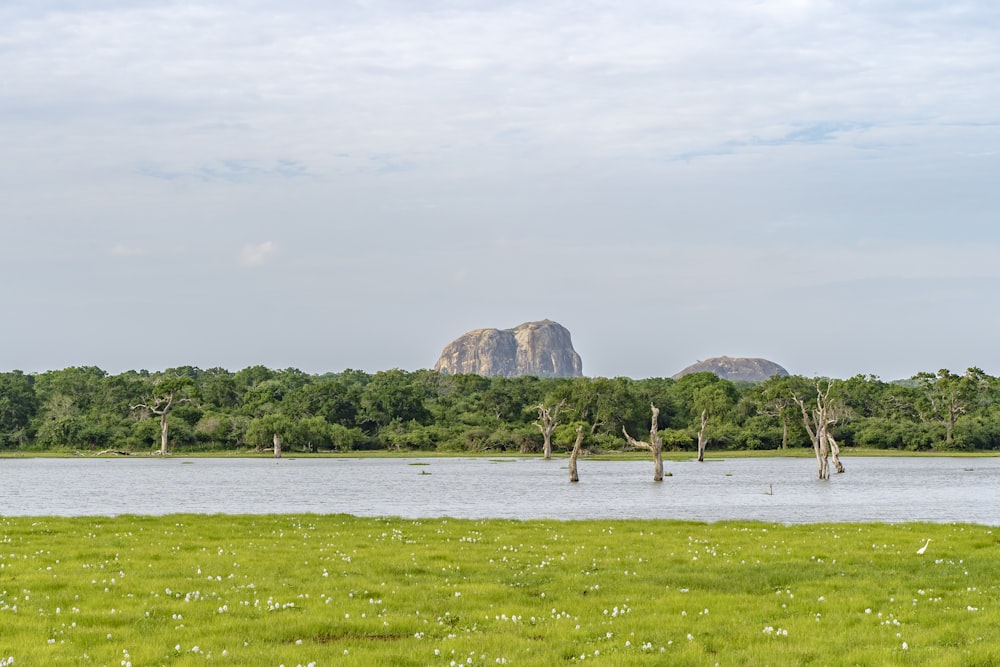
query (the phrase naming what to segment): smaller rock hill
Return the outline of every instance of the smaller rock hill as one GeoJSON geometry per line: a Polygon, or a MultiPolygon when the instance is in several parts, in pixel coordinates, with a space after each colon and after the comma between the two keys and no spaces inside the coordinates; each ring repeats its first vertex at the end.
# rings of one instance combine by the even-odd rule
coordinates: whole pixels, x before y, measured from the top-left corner
{"type": "Polygon", "coordinates": [[[691,365],[671,377],[675,380],[689,374],[701,372],[710,372],[723,379],[736,382],[762,382],[775,375],[784,377],[789,375],[788,371],[776,363],[760,358],[733,358],[724,356],[704,360],[691,365]]]}

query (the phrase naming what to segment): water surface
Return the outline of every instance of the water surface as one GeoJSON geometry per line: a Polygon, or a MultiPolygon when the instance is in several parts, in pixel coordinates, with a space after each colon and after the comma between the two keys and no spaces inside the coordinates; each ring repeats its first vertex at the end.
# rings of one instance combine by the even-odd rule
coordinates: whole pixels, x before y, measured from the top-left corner
{"type": "Polygon", "coordinates": [[[225,514],[300,513],[345,513],[362,516],[595,519],[632,518],[685,519],[704,521],[747,519],[786,523],[878,521],[970,522],[1000,526],[1000,458],[917,458],[873,457],[845,458],[846,472],[827,481],[816,480],[815,460],[800,458],[764,458],[666,462],[670,476],[661,483],[652,482],[652,461],[579,461],[581,483],[569,484],[566,460],[453,458],[365,459],[326,458],[240,459],[147,458],[0,459],[0,515],[56,515],[69,516],[184,513],[225,514]]]}

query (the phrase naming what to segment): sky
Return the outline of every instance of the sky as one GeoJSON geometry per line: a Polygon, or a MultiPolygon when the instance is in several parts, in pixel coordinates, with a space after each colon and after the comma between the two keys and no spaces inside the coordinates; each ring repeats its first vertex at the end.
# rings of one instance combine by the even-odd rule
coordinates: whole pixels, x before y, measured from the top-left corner
{"type": "Polygon", "coordinates": [[[769,358],[796,375],[901,379],[922,371],[976,367],[1000,376],[1000,5],[993,0],[438,0],[189,0],[2,0],[0,15],[0,371],[37,372],[92,364],[111,372],[181,366],[298,368],[309,373],[431,368],[445,345],[467,331],[551,318],[569,329],[587,376],[666,377],[699,360],[720,355],[769,358]]]}

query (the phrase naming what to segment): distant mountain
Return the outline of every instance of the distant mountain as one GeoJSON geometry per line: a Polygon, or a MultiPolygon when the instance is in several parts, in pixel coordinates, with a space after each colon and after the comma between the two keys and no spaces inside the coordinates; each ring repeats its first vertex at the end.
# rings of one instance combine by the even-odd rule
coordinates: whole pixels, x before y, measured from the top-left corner
{"type": "Polygon", "coordinates": [[[733,358],[722,356],[697,362],[672,376],[675,380],[689,374],[701,372],[709,372],[727,380],[741,382],[762,382],[775,375],[788,376],[789,374],[784,368],[777,364],[768,360],[759,358],[733,358]]]}
{"type": "Polygon", "coordinates": [[[582,362],[572,345],[570,332],[558,323],[548,320],[528,322],[511,329],[479,329],[468,332],[446,346],[433,369],[446,374],[477,374],[483,376],[503,376],[510,377],[528,375],[543,377],[582,377],[582,362]]]}

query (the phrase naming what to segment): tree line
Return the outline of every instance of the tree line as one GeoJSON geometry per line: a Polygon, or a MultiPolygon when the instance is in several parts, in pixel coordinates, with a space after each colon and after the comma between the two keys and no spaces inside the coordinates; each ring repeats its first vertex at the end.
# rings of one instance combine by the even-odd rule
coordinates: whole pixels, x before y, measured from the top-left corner
{"type": "Polygon", "coordinates": [[[706,372],[677,379],[489,377],[396,369],[371,373],[354,370],[316,375],[293,369],[275,370],[255,365],[235,372],[220,368],[179,367],[156,372],[132,371],[112,375],[96,367],[75,367],[35,374],[0,372],[0,448],[8,450],[123,450],[132,452],[264,449],[279,444],[298,451],[402,450],[556,452],[622,450],[645,444],[628,435],[647,432],[667,450],[689,450],[703,456],[706,449],[752,450],[810,447],[821,437],[841,446],[907,450],[1000,450],[1000,381],[973,367],[960,374],[946,370],[919,374],[903,382],[885,382],[871,375],[839,379],[776,376],[758,384],[736,384],[706,372]]]}

